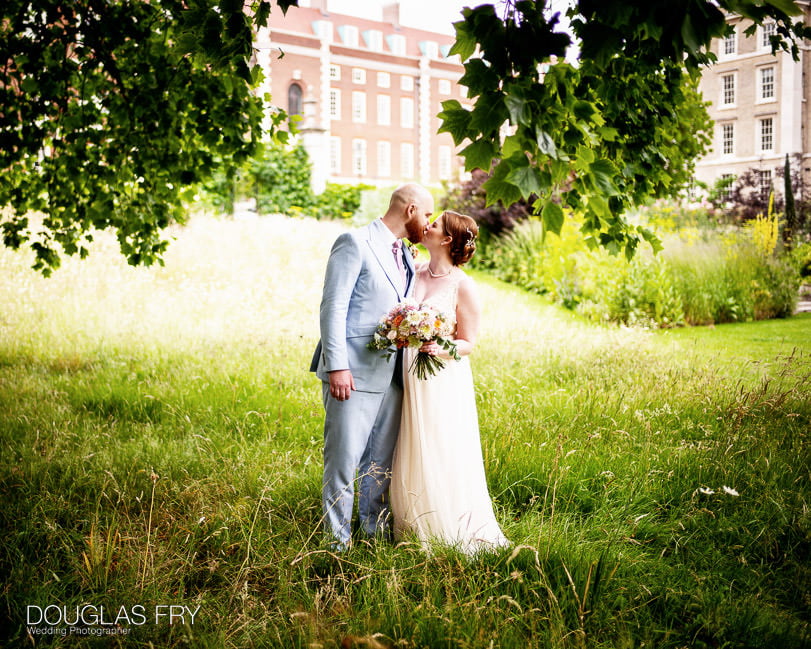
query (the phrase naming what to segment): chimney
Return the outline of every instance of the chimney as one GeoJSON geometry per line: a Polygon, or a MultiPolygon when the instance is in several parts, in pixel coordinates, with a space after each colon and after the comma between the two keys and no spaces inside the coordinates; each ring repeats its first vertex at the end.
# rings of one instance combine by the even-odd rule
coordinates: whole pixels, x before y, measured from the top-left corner
{"type": "Polygon", "coordinates": [[[309,4],[310,8],[320,10],[324,14],[328,14],[328,0],[310,0],[309,4]]]}
{"type": "Polygon", "coordinates": [[[400,25],[400,1],[395,1],[393,2],[388,2],[382,6],[382,21],[390,23],[395,29],[399,29],[400,25]]]}

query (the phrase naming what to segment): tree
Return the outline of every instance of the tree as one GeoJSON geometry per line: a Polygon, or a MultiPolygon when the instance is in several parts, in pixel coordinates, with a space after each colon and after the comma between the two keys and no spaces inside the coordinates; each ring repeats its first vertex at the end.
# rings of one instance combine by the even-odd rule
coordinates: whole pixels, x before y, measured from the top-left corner
{"type": "Polygon", "coordinates": [[[792,186],[791,169],[789,155],[786,153],[784,168],[784,183],[785,217],[786,221],[783,233],[783,237],[786,248],[791,251],[793,240],[796,232],[797,220],[796,210],[792,186]]]}
{"type": "Polygon", "coordinates": [[[708,145],[710,124],[695,90],[702,65],[714,59],[708,49],[712,39],[728,32],[723,10],[733,11],[760,24],[768,16],[776,21],[773,49],[784,47],[797,57],[796,39],[811,36],[811,30],[790,17],[802,13],[791,0],[704,0],[628,2],[624,0],[574,0],[569,13],[574,36],[580,41],[581,55],[577,67],[561,60],[571,39],[557,29],[559,14],[547,17],[545,3],[531,0],[504,0],[501,16],[491,3],[462,11],[464,19],[455,23],[456,42],[451,52],[461,56],[466,72],[461,80],[474,104],[470,111],[454,100],[443,102],[441,131],[450,132],[457,145],[467,144],[461,153],[467,170],[488,169],[497,160],[492,177],[485,184],[488,205],[500,201],[506,205],[537,194],[533,207],[548,230],[559,233],[563,222],[562,204],[584,213],[583,231],[590,246],[604,245],[611,253],[623,250],[630,259],[643,238],[657,250],[661,245],[651,231],[630,225],[621,215],[630,207],[669,193],[692,178],[692,161],[708,145]]]}
{"type": "MultiPolygon", "coordinates": [[[[15,249],[27,243],[36,253],[35,267],[47,275],[60,264],[60,252],[85,256],[92,229],[116,229],[121,251],[133,265],[157,262],[167,245],[160,230],[182,218],[181,205],[184,189],[209,177],[220,161],[238,164],[253,153],[261,139],[262,99],[252,92],[262,71],[250,65],[254,26],[266,26],[271,7],[268,0],[252,0],[247,12],[241,0],[134,0],[126,3],[97,0],[5,0],[0,18],[0,206],[12,207],[2,223],[3,242],[15,249]],[[46,213],[41,224],[33,224],[25,213],[33,210],[46,213]]],[[[283,12],[299,0],[277,0],[283,12]]],[[[286,116],[278,110],[273,117],[274,129],[286,116]]]]}
{"type": "Polygon", "coordinates": [[[509,205],[504,205],[499,201],[487,205],[487,193],[483,188],[490,178],[490,174],[480,169],[475,169],[471,174],[470,179],[453,188],[445,198],[442,204],[443,209],[450,209],[462,212],[474,218],[480,228],[480,237],[499,236],[511,230],[520,222],[528,218],[532,211],[533,196],[528,201],[522,198],[509,205]]]}

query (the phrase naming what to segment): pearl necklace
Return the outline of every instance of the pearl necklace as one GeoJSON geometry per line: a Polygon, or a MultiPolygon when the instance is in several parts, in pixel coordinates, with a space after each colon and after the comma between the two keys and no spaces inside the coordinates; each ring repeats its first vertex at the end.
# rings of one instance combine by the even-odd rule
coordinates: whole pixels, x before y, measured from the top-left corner
{"type": "Polygon", "coordinates": [[[438,278],[447,277],[452,272],[453,268],[452,266],[447,272],[437,274],[432,271],[431,270],[429,265],[427,269],[430,276],[434,278],[438,278]]]}

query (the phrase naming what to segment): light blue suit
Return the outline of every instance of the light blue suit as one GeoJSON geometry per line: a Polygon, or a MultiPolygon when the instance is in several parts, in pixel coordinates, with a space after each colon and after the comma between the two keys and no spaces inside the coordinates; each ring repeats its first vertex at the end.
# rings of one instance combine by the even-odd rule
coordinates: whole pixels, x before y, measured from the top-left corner
{"type": "Polygon", "coordinates": [[[402,399],[401,354],[387,360],[382,352],[367,349],[381,317],[412,291],[414,268],[410,253],[404,251],[403,258],[407,271],[407,283],[404,287],[391,247],[393,236],[384,223],[379,219],[362,228],[340,235],[334,244],[328,261],[320,310],[320,340],[310,367],[322,381],[325,414],[324,437],[324,469],[322,499],[326,530],[344,547],[350,540],[356,469],[360,478],[359,516],[362,530],[369,536],[387,532],[389,525],[388,491],[392,457],[399,429],[402,399]],[[329,371],[351,369],[356,389],[347,401],[338,401],[329,394],[329,371]]]}

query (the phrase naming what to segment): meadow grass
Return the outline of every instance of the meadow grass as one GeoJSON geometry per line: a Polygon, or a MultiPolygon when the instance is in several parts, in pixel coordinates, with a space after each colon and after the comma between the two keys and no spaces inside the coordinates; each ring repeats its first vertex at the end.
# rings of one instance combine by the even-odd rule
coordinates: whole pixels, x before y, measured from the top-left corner
{"type": "Polygon", "coordinates": [[[514,548],[469,559],[446,547],[427,555],[415,544],[358,544],[344,556],[330,554],[319,531],[322,411],[319,386],[307,369],[317,335],[317,314],[325,259],[341,225],[278,217],[244,222],[197,218],[177,230],[164,267],[131,269],[116,255],[114,242],[102,235],[89,260],[70,260],[47,281],[31,272],[27,255],[0,250],[0,495],[3,646],[402,648],[804,647],[811,646],[809,456],[811,317],[661,332],[599,326],[482,274],[476,274],[485,307],[483,332],[473,360],[485,463],[497,514],[514,548]],[[115,611],[143,606],[148,618],[143,624],[123,621],[117,636],[36,635],[26,622],[27,606],[91,607],[115,611]],[[200,606],[193,623],[151,618],[156,605],[200,606]]]}

